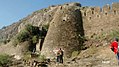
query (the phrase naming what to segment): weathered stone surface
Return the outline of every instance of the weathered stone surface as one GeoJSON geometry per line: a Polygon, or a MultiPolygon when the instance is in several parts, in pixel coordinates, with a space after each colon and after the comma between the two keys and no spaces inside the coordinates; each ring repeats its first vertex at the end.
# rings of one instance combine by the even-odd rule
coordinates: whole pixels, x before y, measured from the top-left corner
{"type": "Polygon", "coordinates": [[[111,8],[109,4],[108,4],[104,6],[103,7],[103,12],[106,13],[111,11],[111,8]]]}
{"type": "Polygon", "coordinates": [[[119,10],[119,3],[117,2],[118,3],[113,3],[112,6],[112,10],[119,10]]]}
{"type": "Polygon", "coordinates": [[[61,47],[63,50],[64,48],[64,53],[65,57],[70,57],[72,52],[75,51],[77,51],[81,49],[82,42],[80,38],[79,37],[79,36],[83,36],[84,35],[82,22],[82,18],[81,13],[79,9],[75,9],[75,7],[74,6],[70,6],[70,10],[68,6],[64,8],[62,7],[63,6],[59,7],[54,16],[53,20],[51,21],[49,29],[43,45],[42,51],[41,52],[48,57],[54,57],[55,55],[53,51],[54,50],[61,47]],[[61,7],[63,8],[61,9],[60,9],[61,7]]]}
{"type": "Polygon", "coordinates": [[[112,6],[112,12],[114,12],[114,14],[119,14],[119,3],[113,3],[112,6]]]}

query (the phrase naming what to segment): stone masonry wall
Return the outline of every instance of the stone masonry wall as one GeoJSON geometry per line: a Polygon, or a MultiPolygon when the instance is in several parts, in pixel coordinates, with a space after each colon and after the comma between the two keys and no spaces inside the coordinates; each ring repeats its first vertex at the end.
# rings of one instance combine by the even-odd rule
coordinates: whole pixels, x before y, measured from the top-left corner
{"type": "Polygon", "coordinates": [[[53,19],[50,24],[49,27],[49,29],[45,39],[43,45],[41,52],[41,53],[47,57],[48,57],[52,58],[56,56],[54,50],[61,48],[64,50],[64,57],[71,57],[71,55],[73,51],[77,51],[81,50],[81,46],[84,45],[81,43],[83,43],[81,38],[79,37],[84,35],[84,33],[82,19],[81,13],[79,8],[76,8],[81,6],[75,6],[71,4],[72,5],[59,6],[59,7],[56,12],[53,19]]]}
{"type": "Polygon", "coordinates": [[[108,4],[103,7],[104,8],[96,7],[86,7],[82,9],[81,10],[83,18],[83,22],[85,34],[85,36],[89,36],[87,37],[91,38],[91,36],[96,35],[96,36],[103,33],[109,34],[112,30],[118,30],[119,28],[119,20],[118,22],[119,16],[119,3],[113,3],[111,7],[109,4],[108,4]]]}

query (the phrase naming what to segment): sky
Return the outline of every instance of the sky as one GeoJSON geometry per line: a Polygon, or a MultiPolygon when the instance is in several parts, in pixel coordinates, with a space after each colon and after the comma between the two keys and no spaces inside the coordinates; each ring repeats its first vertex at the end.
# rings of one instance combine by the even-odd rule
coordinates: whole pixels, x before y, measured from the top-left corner
{"type": "Polygon", "coordinates": [[[110,4],[111,6],[112,2],[119,2],[119,0],[1,0],[0,3],[0,30],[3,26],[7,26],[13,23],[18,21],[23,18],[28,16],[30,14],[37,10],[39,10],[43,8],[47,8],[48,6],[62,4],[69,2],[77,2],[81,3],[82,6],[98,6],[102,7],[107,4],[110,4]]]}

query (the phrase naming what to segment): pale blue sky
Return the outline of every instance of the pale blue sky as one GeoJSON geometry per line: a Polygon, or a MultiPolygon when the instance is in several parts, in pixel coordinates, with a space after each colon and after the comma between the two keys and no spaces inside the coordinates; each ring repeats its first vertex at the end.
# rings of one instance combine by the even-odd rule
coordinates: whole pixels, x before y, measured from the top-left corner
{"type": "Polygon", "coordinates": [[[101,6],[101,7],[105,5],[106,4],[111,4],[113,2],[119,2],[119,0],[1,0],[0,3],[0,28],[3,28],[1,27],[6,26],[18,21],[23,18],[35,11],[40,9],[45,8],[51,5],[64,4],[62,3],[73,2],[79,2],[83,5],[81,6],[101,6]]]}

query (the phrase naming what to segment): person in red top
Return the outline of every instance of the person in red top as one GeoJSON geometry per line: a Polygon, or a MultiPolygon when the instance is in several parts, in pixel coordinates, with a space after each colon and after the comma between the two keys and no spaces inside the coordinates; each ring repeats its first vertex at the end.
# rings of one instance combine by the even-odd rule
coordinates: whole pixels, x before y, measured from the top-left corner
{"type": "Polygon", "coordinates": [[[111,46],[110,46],[113,52],[115,53],[118,60],[118,66],[119,64],[119,58],[118,45],[118,38],[114,38],[114,40],[111,44],[111,46]]]}
{"type": "Polygon", "coordinates": [[[118,50],[118,39],[116,38],[114,38],[114,40],[111,44],[111,48],[114,53],[117,54],[118,50]]]}

